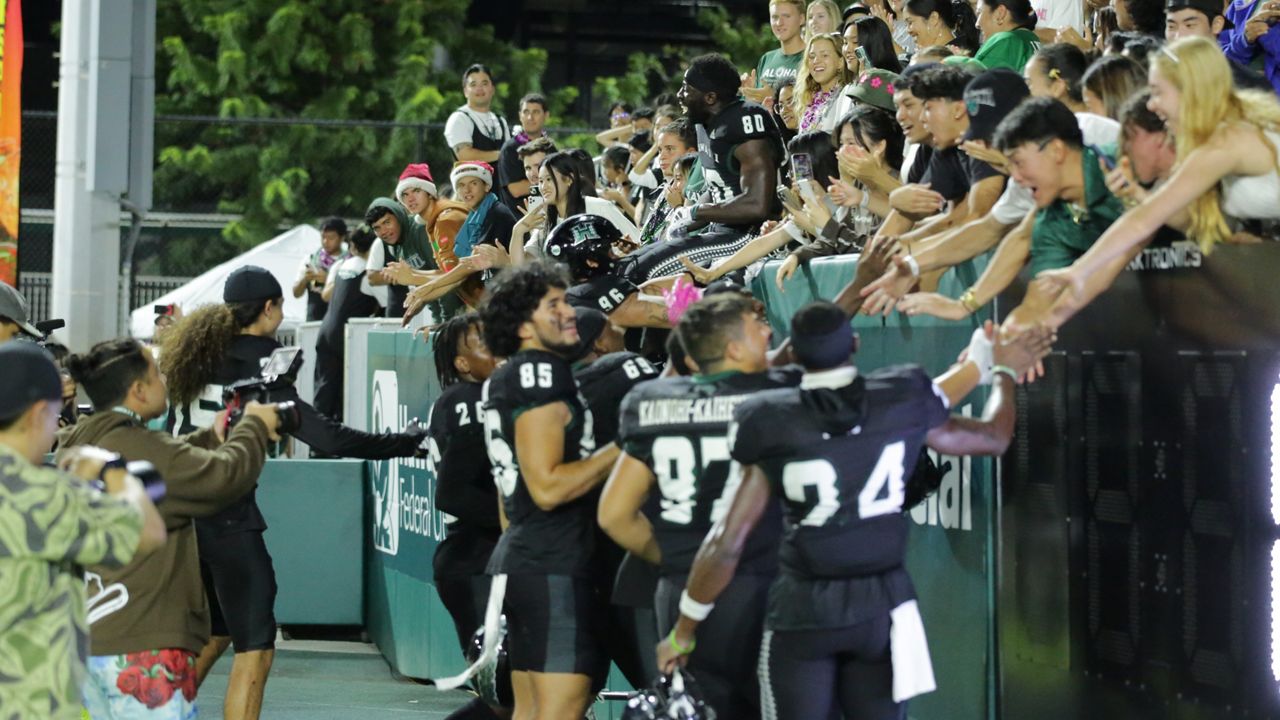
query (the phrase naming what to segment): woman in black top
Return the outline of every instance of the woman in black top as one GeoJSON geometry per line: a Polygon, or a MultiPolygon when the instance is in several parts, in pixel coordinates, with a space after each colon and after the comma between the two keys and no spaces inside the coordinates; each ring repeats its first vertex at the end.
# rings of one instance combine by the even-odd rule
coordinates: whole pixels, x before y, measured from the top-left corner
{"type": "MultiPolygon", "coordinates": [[[[197,661],[198,680],[202,681],[227,646],[234,643],[236,654],[224,702],[228,717],[258,718],[266,680],[273,660],[276,626],[273,610],[276,588],[274,572],[262,535],[266,525],[253,491],[216,514],[196,521],[202,571],[211,610],[213,636],[197,661]]],[[[281,345],[273,338],[283,319],[283,291],[277,280],[264,268],[246,265],[230,273],[224,287],[224,304],[200,308],[172,328],[163,341],[160,363],[167,380],[176,412],[171,414],[171,427],[179,433],[210,425],[222,406],[222,388],[237,381],[258,377],[268,356],[281,345]]],[[[415,455],[421,440],[421,433],[373,434],[354,430],[329,419],[300,399],[291,384],[269,400],[295,402],[302,422],[293,435],[314,448],[332,455],[377,459],[415,455]]]]}

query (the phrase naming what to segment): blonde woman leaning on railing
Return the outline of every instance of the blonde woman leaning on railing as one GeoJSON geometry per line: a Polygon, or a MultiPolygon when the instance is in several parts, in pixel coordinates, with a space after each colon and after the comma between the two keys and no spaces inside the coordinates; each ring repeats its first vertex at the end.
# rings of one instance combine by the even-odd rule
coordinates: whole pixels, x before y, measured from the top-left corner
{"type": "Polygon", "coordinates": [[[1163,224],[1176,228],[1198,243],[1202,252],[1209,255],[1218,243],[1231,241],[1234,234],[1226,219],[1280,219],[1280,172],[1277,167],[1277,149],[1280,145],[1280,102],[1272,93],[1234,90],[1230,67],[1217,44],[1204,38],[1188,38],[1174,42],[1152,55],[1149,79],[1151,98],[1147,107],[1164,119],[1169,132],[1176,138],[1178,164],[1171,178],[1143,202],[1124,214],[1087,252],[1068,268],[1041,273],[1029,290],[1027,300],[1011,320],[1016,325],[1043,320],[1057,327],[1104,290],[1163,224]]]}

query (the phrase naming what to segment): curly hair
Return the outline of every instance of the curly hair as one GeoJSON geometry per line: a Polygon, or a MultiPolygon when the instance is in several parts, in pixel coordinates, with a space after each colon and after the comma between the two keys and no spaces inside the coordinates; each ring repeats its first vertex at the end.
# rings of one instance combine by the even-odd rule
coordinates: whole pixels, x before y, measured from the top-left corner
{"type": "Polygon", "coordinates": [[[519,335],[519,328],[531,319],[542,299],[551,288],[569,289],[569,281],[565,269],[560,265],[544,260],[540,260],[504,270],[488,286],[487,300],[479,310],[486,345],[496,357],[509,357],[519,350],[521,342],[519,335]]]}
{"type": "Polygon", "coordinates": [[[186,404],[199,397],[204,387],[213,381],[222,366],[227,348],[244,327],[248,327],[260,316],[267,299],[243,302],[211,305],[199,308],[176,323],[164,337],[161,344],[160,369],[165,374],[171,397],[177,404],[186,404]]]}
{"type": "Polygon", "coordinates": [[[442,389],[449,387],[461,380],[454,361],[458,357],[460,348],[471,328],[480,323],[479,315],[473,311],[452,318],[442,324],[432,337],[432,351],[438,379],[442,389]]]}
{"type": "Polygon", "coordinates": [[[143,345],[131,337],[96,343],[88,353],[69,355],[63,363],[71,376],[86,392],[96,410],[103,410],[120,403],[134,383],[145,380],[150,365],[143,345]]]}

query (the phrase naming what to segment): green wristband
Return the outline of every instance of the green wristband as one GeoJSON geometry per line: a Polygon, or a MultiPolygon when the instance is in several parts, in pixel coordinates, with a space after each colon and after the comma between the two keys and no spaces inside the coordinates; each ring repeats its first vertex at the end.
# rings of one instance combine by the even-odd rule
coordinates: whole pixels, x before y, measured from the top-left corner
{"type": "Polygon", "coordinates": [[[993,365],[991,370],[993,374],[1003,374],[1009,377],[1010,380],[1016,383],[1018,377],[1016,372],[1010,367],[1003,365],[993,365]]]}
{"type": "Polygon", "coordinates": [[[681,655],[688,655],[692,653],[696,646],[696,638],[692,640],[687,647],[682,646],[676,639],[676,630],[673,628],[668,636],[667,640],[676,651],[681,655]]]}

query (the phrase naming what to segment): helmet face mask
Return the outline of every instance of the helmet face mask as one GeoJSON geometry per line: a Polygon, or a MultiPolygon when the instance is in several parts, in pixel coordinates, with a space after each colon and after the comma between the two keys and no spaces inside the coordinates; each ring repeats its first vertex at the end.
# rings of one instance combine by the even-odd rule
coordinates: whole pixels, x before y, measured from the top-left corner
{"type": "Polygon", "coordinates": [[[659,677],[652,687],[634,693],[628,698],[627,705],[621,716],[622,720],[717,720],[716,712],[702,699],[702,694],[688,669],[677,669],[671,677],[659,677]]]}
{"type": "Polygon", "coordinates": [[[567,265],[575,282],[582,282],[612,272],[614,267],[613,246],[624,238],[611,221],[597,215],[579,214],[565,219],[553,229],[545,244],[545,252],[550,258],[567,265]]]}

